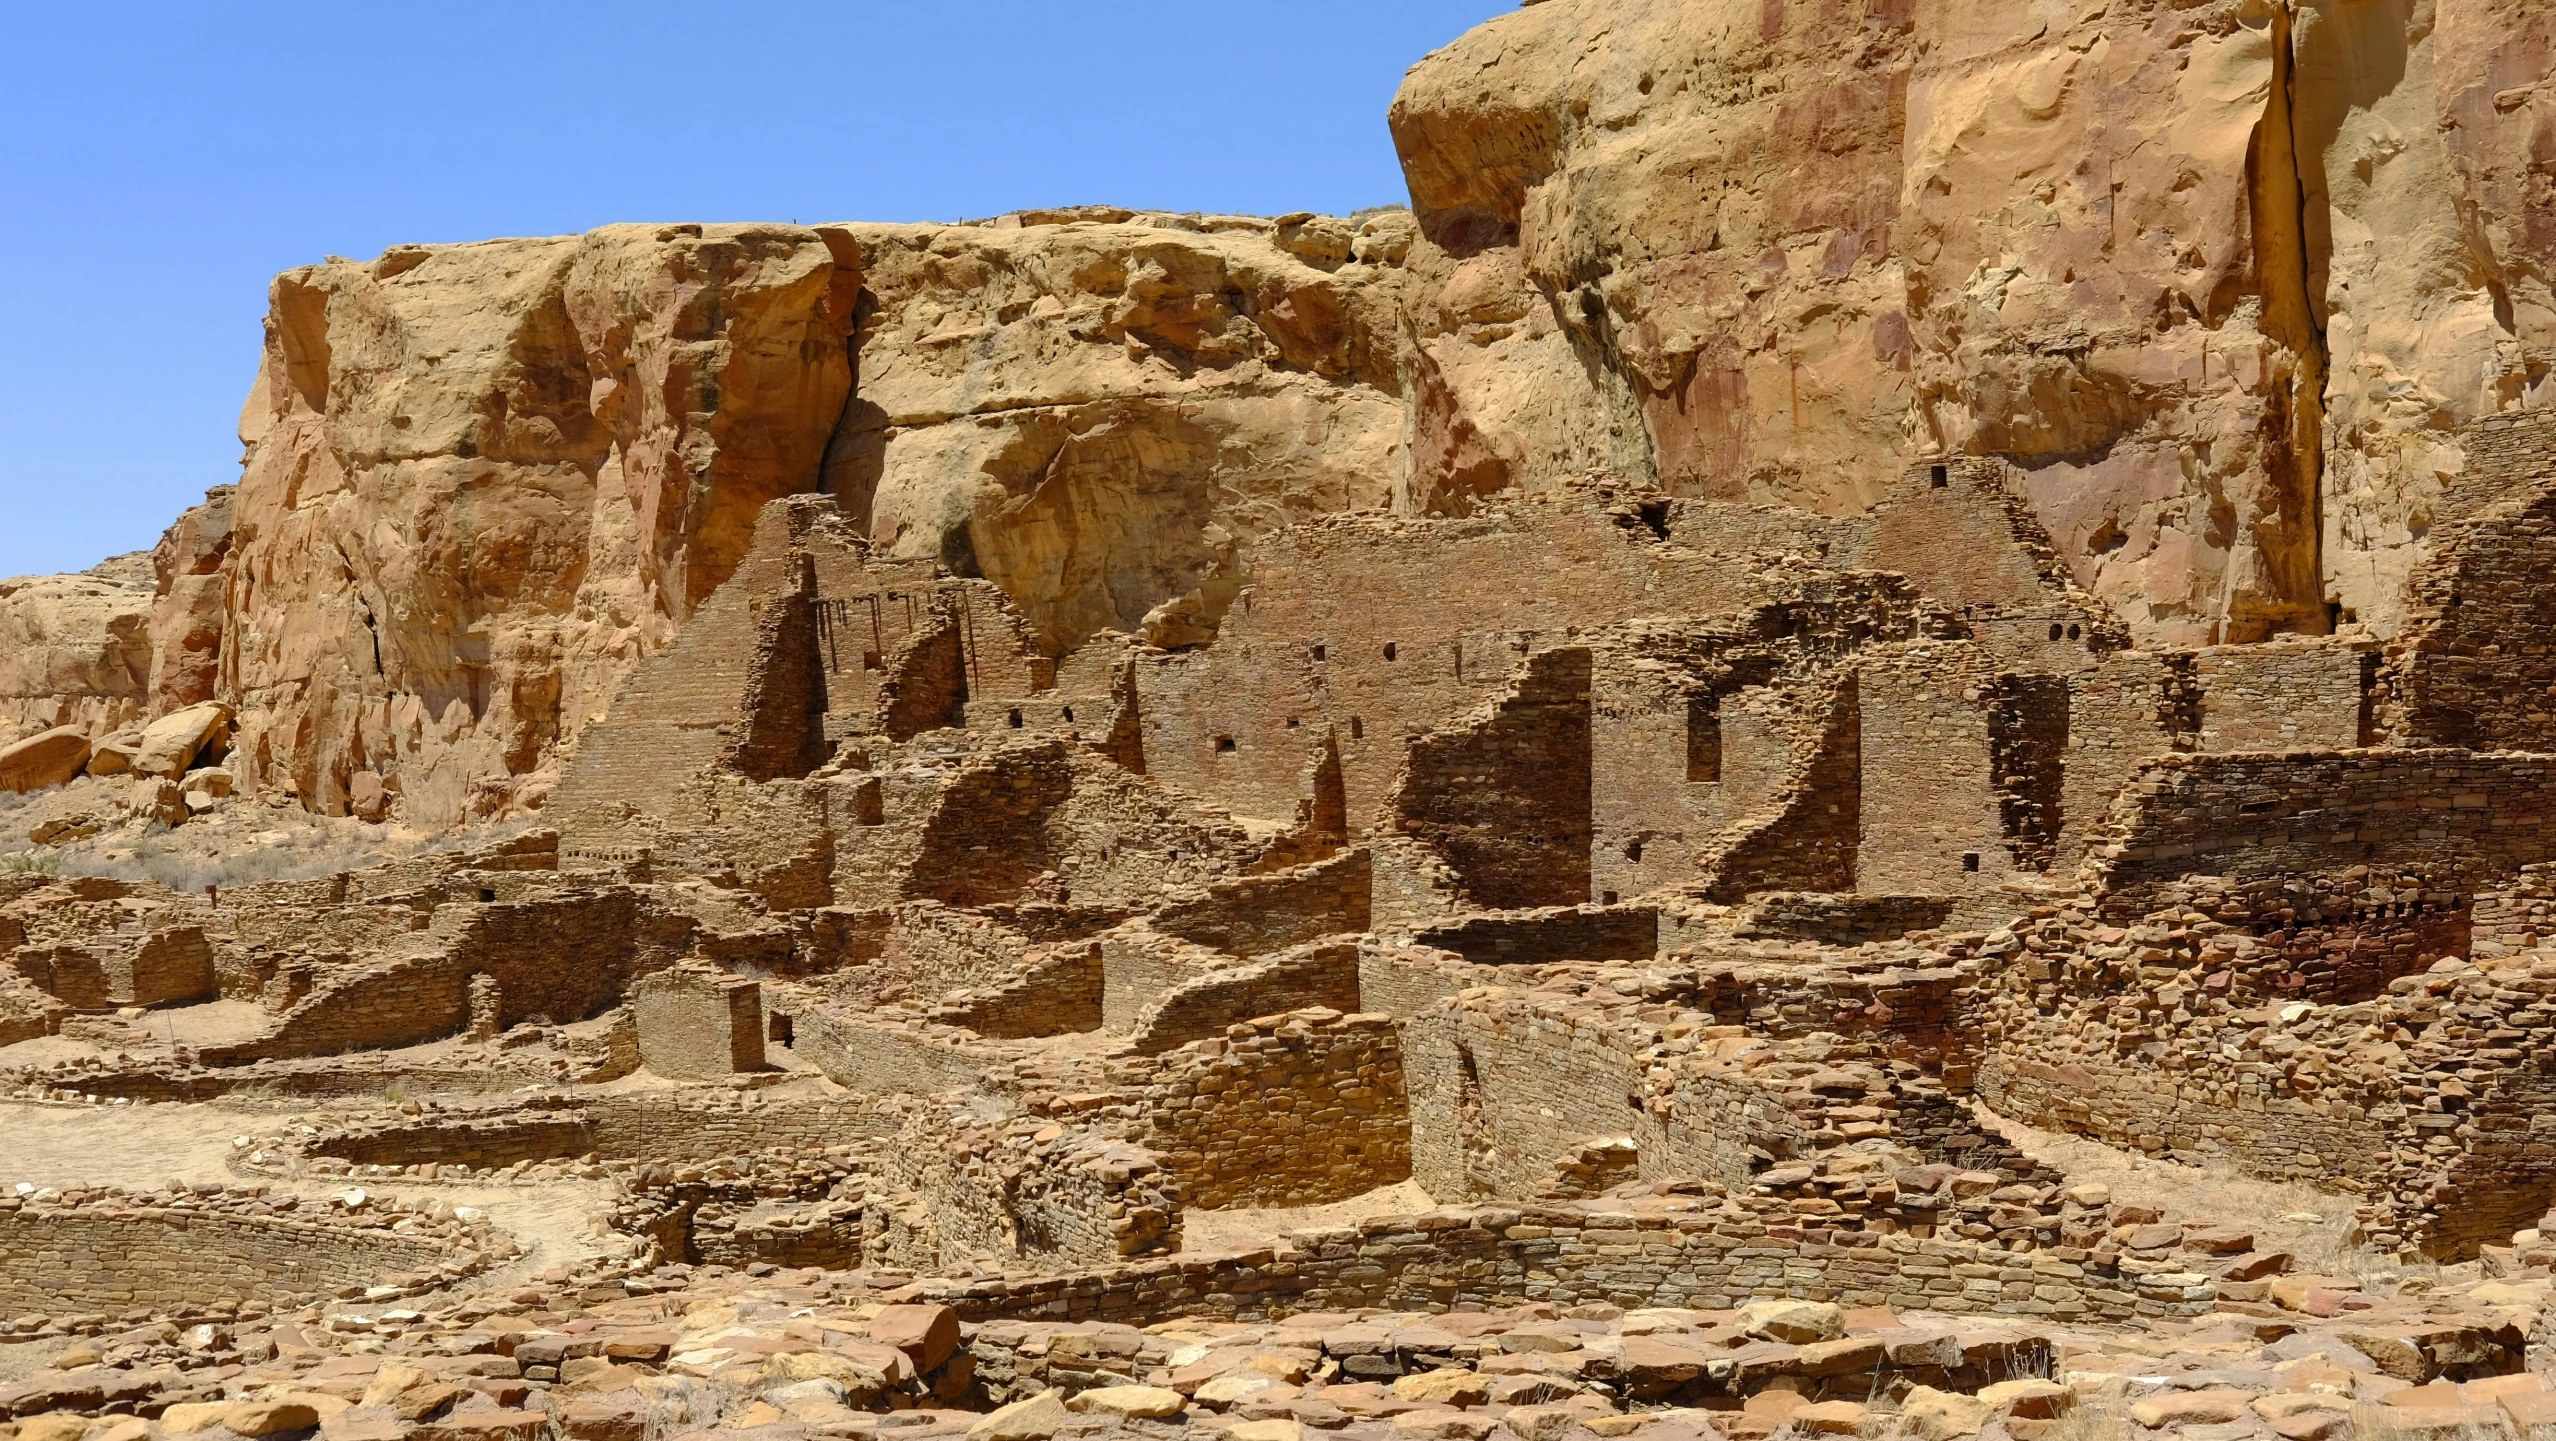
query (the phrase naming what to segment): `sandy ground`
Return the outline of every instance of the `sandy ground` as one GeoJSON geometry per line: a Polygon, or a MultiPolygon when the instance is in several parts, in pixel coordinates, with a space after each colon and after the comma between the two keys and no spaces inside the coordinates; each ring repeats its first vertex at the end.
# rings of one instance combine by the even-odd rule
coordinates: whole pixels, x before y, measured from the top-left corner
{"type": "Polygon", "coordinates": [[[1406,1181],[1376,1189],[1340,1202],[1308,1207],[1209,1211],[1191,1210],[1184,1212],[1183,1250],[1185,1254],[1222,1253],[1278,1245],[1289,1230],[1349,1225],[1377,1215],[1407,1215],[1436,1208],[1437,1203],[1416,1182],[1406,1181]]]}
{"type": "MultiPolygon", "coordinates": [[[[155,1189],[169,1181],[241,1183],[225,1166],[235,1135],[272,1129],[280,1119],[273,1109],[250,1110],[216,1103],[79,1108],[0,1101],[0,1185],[63,1186],[71,1182],[155,1189]]],[[[611,1208],[612,1183],[586,1180],[547,1181],[537,1186],[424,1185],[404,1180],[370,1181],[308,1177],[281,1184],[301,1195],[326,1197],[354,1187],[413,1198],[430,1194],[456,1205],[481,1206],[526,1252],[520,1260],[465,1283],[473,1290],[487,1289],[619,1246],[620,1239],[595,1234],[591,1219],[611,1208]]]]}

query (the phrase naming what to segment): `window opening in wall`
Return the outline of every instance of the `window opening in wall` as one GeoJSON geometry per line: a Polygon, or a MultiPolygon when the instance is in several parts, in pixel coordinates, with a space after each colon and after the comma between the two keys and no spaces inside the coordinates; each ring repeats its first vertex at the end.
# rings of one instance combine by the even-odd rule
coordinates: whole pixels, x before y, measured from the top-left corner
{"type": "Polygon", "coordinates": [[[1619,893],[1613,890],[1602,891],[1601,903],[1605,905],[1614,905],[1618,903],[1619,893]]]}
{"type": "Polygon", "coordinates": [[[1350,723],[1351,739],[1358,739],[1363,738],[1363,718],[1352,716],[1350,723]]]}
{"type": "Polygon", "coordinates": [[[1949,466],[1944,464],[1936,464],[1931,469],[1931,488],[1947,488],[1949,481],[1949,466]]]}
{"type": "Polygon", "coordinates": [[[1318,662],[1325,661],[1327,657],[1327,647],[1322,644],[1317,644],[1312,647],[1312,659],[1318,662]]]}
{"type": "Polygon", "coordinates": [[[1230,736],[1220,736],[1215,739],[1215,749],[1218,754],[1233,753],[1237,748],[1235,738],[1230,736]]]}
{"type": "Polygon", "coordinates": [[[775,1013],[770,1016],[769,1024],[768,1039],[779,1044],[785,1048],[791,1048],[794,1040],[794,1026],[792,1017],[786,1014],[775,1013]]]}
{"type": "Polygon", "coordinates": [[[1300,722],[1299,718],[1290,716],[1285,722],[1286,728],[1293,729],[1300,728],[1300,722]]]}
{"type": "Polygon", "coordinates": [[[1397,644],[1388,642],[1383,646],[1383,657],[1388,661],[1397,660],[1398,652],[1397,644]]]}
{"type": "Polygon", "coordinates": [[[2071,640],[2077,640],[2082,639],[2082,626],[2077,624],[2072,624],[2067,627],[2067,637],[2071,640]]]}
{"type": "Polygon", "coordinates": [[[1072,722],[1075,718],[1073,710],[1070,706],[1062,707],[1062,718],[1067,722],[1072,722]]]}
{"type": "Polygon", "coordinates": [[[492,888],[481,888],[479,892],[479,898],[482,903],[494,903],[497,899],[497,892],[492,888]]]}
{"type": "Polygon", "coordinates": [[[862,660],[862,668],[867,671],[877,671],[883,669],[883,659],[880,652],[873,650],[864,652],[862,660]]]}
{"type": "Polygon", "coordinates": [[[1624,849],[1624,855],[1627,860],[1638,862],[1642,859],[1644,847],[1642,840],[1637,839],[1627,843],[1624,849]]]}
{"type": "Polygon", "coordinates": [[[1670,538],[1669,523],[1669,505],[1666,501],[1643,502],[1637,506],[1637,514],[1642,524],[1658,539],[1664,541],[1670,538]]]}
{"type": "Polygon", "coordinates": [[[1962,867],[1964,871],[1974,873],[1980,871],[1980,854],[1976,852],[1969,852],[1962,855],[1962,867]]]}
{"type": "Polygon", "coordinates": [[[877,778],[871,778],[862,782],[854,794],[853,803],[855,823],[862,826],[878,826],[884,824],[883,787],[877,778]]]}
{"type": "Polygon", "coordinates": [[[1718,697],[1711,695],[1690,697],[1688,705],[1687,730],[1687,778],[1689,782],[1719,782],[1722,763],[1722,738],[1718,715],[1718,697]]]}
{"type": "Polygon", "coordinates": [[[1024,724],[1022,712],[1017,709],[1011,709],[1008,714],[1008,728],[1022,728],[1024,724]]]}
{"type": "Polygon", "coordinates": [[[2059,623],[2053,623],[2049,629],[2049,639],[2054,642],[2062,640],[2065,633],[2065,627],[2059,623]]]}

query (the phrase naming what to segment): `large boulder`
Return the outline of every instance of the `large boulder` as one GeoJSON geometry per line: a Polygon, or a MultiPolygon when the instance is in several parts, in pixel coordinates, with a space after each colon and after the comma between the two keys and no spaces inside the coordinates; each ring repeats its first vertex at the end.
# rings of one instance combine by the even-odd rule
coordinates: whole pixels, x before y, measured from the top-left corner
{"type": "Polygon", "coordinates": [[[153,602],[153,584],[148,555],[122,556],[78,574],[0,580],[0,740],[16,739],[61,726],[76,726],[93,736],[138,719],[148,709],[151,662],[149,629],[153,602]]]}
{"type": "Polygon", "coordinates": [[[40,790],[63,784],[79,775],[90,759],[91,748],[85,732],[77,727],[59,727],[0,748],[0,790],[19,793],[40,790]]]}
{"type": "Polygon", "coordinates": [[[182,776],[209,747],[227,738],[232,712],[220,702],[206,702],[165,715],[143,729],[127,768],[144,776],[164,778],[182,776]]]}

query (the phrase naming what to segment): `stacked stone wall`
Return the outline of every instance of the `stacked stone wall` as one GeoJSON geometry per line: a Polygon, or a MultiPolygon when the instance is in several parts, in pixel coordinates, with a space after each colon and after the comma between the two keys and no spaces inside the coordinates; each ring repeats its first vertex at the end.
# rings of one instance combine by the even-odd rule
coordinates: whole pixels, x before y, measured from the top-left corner
{"type": "Polygon", "coordinates": [[[1411,1126],[1396,1028],[1386,1017],[1310,1009],[1235,1026],[1225,1040],[1197,1042],[1165,1058],[1146,1091],[1147,1143],[1174,1178],[1185,1206],[1202,1209],[1323,1205],[1409,1178],[1411,1126]]]}
{"type": "Polygon", "coordinates": [[[1005,1058],[1003,1053],[966,1032],[884,1013],[864,1017],[819,1007],[804,1011],[795,1016],[793,1051],[846,1089],[862,1095],[933,1095],[972,1088],[989,1066],[1005,1058]]]}
{"type": "Polygon", "coordinates": [[[1259,1018],[1310,1007],[1344,1011],[1360,1010],[1358,948],[1354,941],[1346,938],[1312,945],[1256,964],[1226,966],[1177,983],[1146,1006],[1129,1028],[1131,1050],[1143,1055],[1165,1052],[1197,1040],[1225,1034],[1230,1027],[1259,1018]]]}
{"type": "Polygon", "coordinates": [[[2160,896],[2187,875],[2209,875],[2235,882],[2340,875],[2357,866],[2418,876],[2423,891],[2463,895],[2502,887],[2524,867],[2556,856],[2556,759],[2450,750],[2359,750],[2215,756],[2165,755],[2144,768],[2115,805],[2097,861],[2096,879],[2107,915],[2133,920],[2153,908],[2160,896]]]}
{"type": "Polygon", "coordinates": [[[2136,1274],[2081,1253],[2020,1254],[1980,1243],[1836,1229],[1786,1208],[1763,1215],[1746,1210],[1645,1215],[1601,1204],[1473,1207],[1378,1219],[1354,1231],[1298,1233],[1295,1251],[1133,1265],[1082,1275],[999,1281],[928,1281],[892,1294],[947,1303],[971,1321],[1016,1317],[1145,1323],[1167,1316],[1194,1314],[1259,1319],[1361,1308],[1444,1309],[1458,1304],[1731,1308],[1757,1297],[1795,1297],[1898,1310],[2126,1323],[2206,1313],[2217,1306],[2219,1290],[2206,1276],[2174,1268],[2136,1274]]]}
{"type": "Polygon", "coordinates": [[[1103,1027],[1104,966],[1098,941],[1064,943],[1036,956],[1012,978],[997,985],[949,994],[929,1012],[933,1021],[995,1038],[1024,1039],[1096,1031],[1103,1027]]]}
{"type": "Polygon", "coordinates": [[[498,1241],[459,1232],[453,1240],[393,1233],[382,1226],[302,1220],[244,1200],[236,1212],[203,1205],[172,1205],[139,1198],[110,1198],[75,1206],[30,1206],[11,1196],[0,1200],[0,1306],[44,1311],[89,1308],[183,1318],[230,1306],[381,1284],[428,1285],[469,1274],[487,1264],[498,1241]]]}
{"type": "Polygon", "coordinates": [[[1368,852],[1359,847],[1306,866],[1210,883],[1205,897],[1175,901],[1150,913],[1149,924],[1160,932],[1239,956],[1256,956],[1300,945],[1320,937],[1367,931],[1371,920],[1372,861],[1368,852]]]}
{"type": "Polygon", "coordinates": [[[1581,904],[1589,900],[1592,805],[1590,688],[1592,656],[1585,647],[1566,647],[1529,655],[1509,694],[1472,719],[1415,740],[1393,803],[1396,828],[1443,856],[1471,901],[1485,908],[1502,909],[1581,904]]]}
{"type": "Polygon", "coordinates": [[[2400,744],[2556,751],[2556,648],[2547,638],[2556,627],[2556,591],[2546,583],[2556,568],[2556,417],[2540,412],[2480,421],[2463,435],[2469,467],[2444,502],[2445,513],[2429,538],[2429,554],[2409,580],[2407,620],[2389,649],[2384,686],[2390,728],[2400,744]]]}
{"type": "Polygon", "coordinates": [[[1641,905],[1592,906],[1580,905],[1503,914],[1467,916],[1451,923],[1417,930],[1412,939],[1417,947],[1454,953],[1472,964],[1495,966],[1543,965],[1571,961],[1648,959],[1658,948],[1659,914],[1655,908],[1641,905]]]}

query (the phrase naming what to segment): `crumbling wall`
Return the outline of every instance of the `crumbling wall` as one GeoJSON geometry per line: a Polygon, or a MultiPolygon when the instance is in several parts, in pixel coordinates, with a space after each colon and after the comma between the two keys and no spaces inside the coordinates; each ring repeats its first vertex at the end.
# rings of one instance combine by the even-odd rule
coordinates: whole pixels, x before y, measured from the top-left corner
{"type": "Polygon", "coordinates": [[[1494,909],[1581,904],[1589,899],[1589,857],[1593,837],[1590,708],[1591,653],[1586,647],[1564,647],[1528,655],[1509,693],[1466,723],[1415,740],[1393,801],[1394,827],[1442,855],[1474,904],[1494,909]]]}
{"type": "Polygon", "coordinates": [[[931,899],[958,907],[1014,902],[1029,893],[1089,905],[1134,905],[1168,887],[1192,885],[1242,869],[1260,849],[1246,830],[1226,818],[1194,809],[1179,797],[1066,740],[1046,739],[1006,746],[957,764],[930,797],[899,886],[902,899],[931,899]]]}
{"type": "Polygon", "coordinates": [[[1152,912],[1147,921],[1157,931],[1240,956],[1254,956],[1299,945],[1323,936],[1366,931],[1371,921],[1372,862],[1369,853],[1360,847],[1302,867],[1210,882],[1203,897],[1176,900],[1152,912]]]}
{"type": "Polygon", "coordinates": [[[433,1237],[395,1234],[379,1226],[331,1224],[274,1214],[249,1215],[197,1206],[133,1204],[41,1208],[20,1206],[14,1198],[0,1209],[0,1304],[19,1310],[95,1309],[182,1317],[294,1295],[377,1285],[395,1276],[466,1274],[484,1264],[483,1254],[433,1237]]]}
{"type": "Polygon", "coordinates": [[[2194,749],[2206,753],[2300,749],[2337,750],[2378,744],[2374,701],[2380,655],[2372,643],[2296,639],[2276,644],[2212,647],[2192,654],[2191,676],[2198,703],[2199,729],[2194,749]]]}
{"type": "Polygon", "coordinates": [[[1050,1126],[1034,1121],[994,1126],[928,1107],[917,1111],[890,1151],[884,1181],[891,1191],[871,1198],[878,1215],[872,1241],[881,1261],[942,1273],[979,1264],[1094,1265],[1180,1249],[1179,1205],[1159,1159],[1143,1147],[1078,1127],[1050,1126]]]}
{"type": "Polygon", "coordinates": [[[1221,971],[1233,958],[1155,931],[1140,922],[1112,930],[1099,937],[1104,973],[1103,1006],[1104,1028],[1119,1035],[1133,1031],[1146,1010],[1176,985],[1221,971]]]}
{"type": "Polygon", "coordinates": [[[732,740],[722,760],[727,767],[755,781],[804,777],[830,758],[833,748],[826,735],[825,716],[828,704],[813,564],[803,552],[786,557],[795,584],[753,605],[754,642],[744,678],[732,740]]]}
{"type": "Polygon", "coordinates": [[[2431,908],[2436,893],[2355,876],[2356,896],[2278,892],[2250,915],[2243,895],[2187,888],[2133,927],[2109,926],[2090,914],[2060,914],[2023,927],[2022,946],[1977,1003],[1978,1094],[2005,1115],[2187,1160],[2224,1159],[2253,1174],[2349,1190],[2361,1196],[2361,1227],[2373,1245],[2456,1259],[2533,1221],[2556,1196],[2556,1172],[2541,1121],[2556,1093],[2534,1060],[2556,1036],[2556,962],[2523,958],[2477,965],[2420,949],[2420,936],[2446,913],[2431,908]],[[2325,916],[2362,918],[2342,926],[2301,924],[2325,916]]]}
{"type": "Polygon", "coordinates": [[[1657,1129],[1645,1111],[1647,1065],[1631,1045],[1609,1044],[1600,1021],[1535,1015],[1510,992],[1476,993],[1402,1024],[1411,1114],[1412,1176],[1430,1195],[1450,1201],[1471,1197],[1528,1197],[1543,1189],[1560,1159],[1592,1141],[1625,1136],[1647,1154],[1657,1154],[1657,1129]]]}
{"type": "Polygon", "coordinates": [[[1104,965],[1098,941],[1068,942],[1033,957],[1011,978],[983,988],[949,993],[930,1013],[933,1021],[995,1038],[1034,1038],[1096,1031],[1103,1028],[1104,965]]]}
{"type": "Polygon", "coordinates": [[[2107,824],[2096,876],[2106,915],[2132,920],[2156,908],[2159,897],[2186,875],[2214,875],[2231,882],[2339,875],[2358,865],[2414,876],[2424,891],[2461,894],[2502,887],[2526,865],[2556,858],[2556,761],[2517,755],[2484,755],[2452,750],[2362,750],[2221,756],[2167,755],[2147,765],[2119,799],[2107,824]]]}
{"type": "Polygon", "coordinates": [[[1647,959],[1658,949],[1659,911],[1645,905],[1559,907],[1492,915],[1475,915],[1414,931],[1412,943],[1423,948],[1451,952],[1478,966],[1542,965],[1570,961],[1625,960],[1647,959]]]}
{"type": "Polygon", "coordinates": [[[817,1006],[794,1014],[792,1052],[847,1089],[861,1095],[933,1095],[972,1088],[1003,1055],[962,1031],[930,1025],[919,1019],[885,1014],[863,1016],[817,1006]]]}
{"type": "Polygon", "coordinates": [[[1227,965],[1178,981],[1145,1005],[1128,1027],[1130,1048],[1138,1054],[1155,1054],[1226,1033],[1233,1026],[1267,1016],[1314,1007],[1350,1012],[1360,1009],[1358,947],[1354,941],[1344,938],[1311,945],[1249,965],[1227,965]]]}
{"type": "Polygon", "coordinates": [[[1311,1008],[1235,1026],[1225,1039],[1197,1041],[1166,1057],[1146,1090],[1147,1143],[1175,1180],[1185,1205],[1201,1209],[1322,1205],[1411,1177],[1411,1127],[1396,1029],[1389,1018],[1311,1008]]]}
{"type": "Polygon", "coordinates": [[[2409,579],[2407,619],[2387,652],[2384,705],[2389,730],[2401,745],[2556,751],[2556,711],[2546,699],[2556,692],[2556,650],[2543,639],[2556,624],[2556,504],[2556,413],[2543,411],[2482,421],[2468,431],[2468,470],[2444,505],[2448,513],[2429,537],[2429,555],[2409,579]]]}

